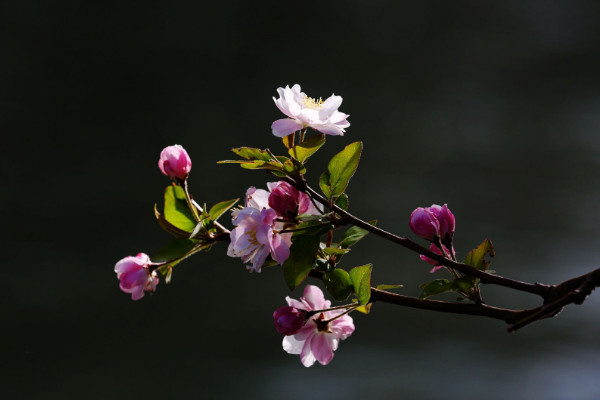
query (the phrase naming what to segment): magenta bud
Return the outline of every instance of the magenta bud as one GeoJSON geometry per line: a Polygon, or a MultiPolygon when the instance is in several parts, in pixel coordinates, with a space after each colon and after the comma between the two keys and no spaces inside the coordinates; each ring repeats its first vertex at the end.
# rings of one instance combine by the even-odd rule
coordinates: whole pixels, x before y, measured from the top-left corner
{"type": "Polygon", "coordinates": [[[288,183],[281,181],[276,187],[272,189],[268,199],[269,206],[282,216],[294,218],[298,213],[300,202],[300,191],[288,183]]]}
{"type": "Polygon", "coordinates": [[[290,306],[278,308],[273,314],[275,328],[278,333],[288,336],[296,334],[304,325],[306,318],[306,311],[290,306]]]}
{"type": "Polygon", "coordinates": [[[176,181],[185,181],[192,167],[191,159],[185,149],[179,145],[167,146],[162,150],[158,164],[159,167],[163,174],[176,181]]]}
{"type": "Polygon", "coordinates": [[[409,225],[412,231],[421,238],[431,241],[433,241],[435,237],[440,235],[440,224],[434,213],[425,208],[420,207],[415,209],[411,215],[409,225]]]}
{"type": "Polygon", "coordinates": [[[455,217],[449,209],[445,203],[443,206],[435,205],[435,204],[428,208],[436,217],[439,223],[440,228],[439,233],[440,237],[444,240],[448,235],[451,241],[455,230],[455,217]]]}

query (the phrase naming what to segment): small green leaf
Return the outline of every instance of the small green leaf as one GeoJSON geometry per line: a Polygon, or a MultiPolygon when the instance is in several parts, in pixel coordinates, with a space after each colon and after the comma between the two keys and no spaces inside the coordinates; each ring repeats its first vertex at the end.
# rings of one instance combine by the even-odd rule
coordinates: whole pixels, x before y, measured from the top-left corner
{"type": "Polygon", "coordinates": [[[209,214],[211,220],[215,221],[222,215],[232,207],[239,201],[239,198],[235,199],[220,202],[216,204],[210,209],[209,214]]]}
{"type": "Polygon", "coordinates": [[[301,236],[314,236],[318,237],[334,228],[333,224],[328,223],[324,223],[318,220],[309,221],[303,222],[297,225],[294,229],[296,230],[293,234],[293,238],[301,236]]]}
{"type": "Polygon", "coordinates": [[[349,200],[347,195],[346,193],[342,193],[335,201],[334,204],[344,210],[347,210],[349,204],[349,200]]]}
{"type": "Polygon", "coordinates": [[[403,287],[403,285],[399,284],[393,285],[385,284],[381,284],[376,286],[376,289],[383,290],[387,290],[399,288],[403,287]]]}
{"type": "Polygon", "coordinates": [[[320,134],[307,139],[303,142],[295,146],[288,151],[290,156],[294,157],[301,163],[303,163],[321,147],[325,142],[325,134],[320,134]]]}
{"type": "Polygon", "coordinates": [[[157,263],[166,262],[170,262],[179,259],[183,257],[190,252],[197,246],[198,242],[191,240],[178,238],[180,239],[174,239],[169,242],[155,253],[151,258],[152,261],[157,263]]]}
{"type": "Polygon", "coordinates": [[[428,297],[445,292],[454,291],[453,284],[446,279],[438,279],[431,282],[422,285],[421,288],[423,289],[419,297],[420,301],[428,297]]]}
{"type": "Polygon", "coordinates": [[[328,247],[323,249],[323,252],[328,255],[343,255],[349,252],[351,250],[349,249],[338,248],[332,247],[328,247]]]}
{"type": "Polygon", "coordinates": [[[491,241],[489,239],[485,239],[478,247],[470,251],[467,255],[464,262],[465,264],[480,270],[485,271],[490,267],[491,261],[485,261],[486,254],[489,254],[491,258],[495,255],[494,248],[491,241]]]}
{"type": "Polygon", "coordinates": [[[189,233],[193,231],[196,225],[196,222],[191,210],[189,208],[184,191],[180,186],[172,185],[165,189],[164,200],[165,201],[164,208],[164,218],[175,227],[189,233]]]}
{"type": "Polygon", "coordinates": [[[328,216],[332,213],[328,213],[324,215],[318,214],[317,215],[311,214],[300,214],[295,218],[298,220],[304,222],[311,221],[320,220],[327,217],[328,216]]]}
{"type": "Polygon", "coordinates": [[[283,267],[284,278],[287,285],[292,290],[300,284],[306,277],[312,268],[313,262],[315,261],[320,242],[319,236],[311,235],[305,235],[293,239],[293,242],[290,248],[290,257],[284,262],[283,267]]]}
{"type": "Polygon", "coordinates": [[[358,306],[355,310],[360,312],[364,314],[369,314],[370,312],[371,307],[373,303],[367,303],[369,304],[358,306]]]}
{"type": "Polygon", "coordinates": [[[344,269],[337,268],[328,272],[323,275],[323,281],[327,290],[336,300],[341,301],[345,300],[352,292],[352,281],[349,275],[344,269]]]}
{"type": "Polygon", "coordinates": [[[270,155],[268,151],[256,148],[244,147],[234,148],[231,150],[236,154],[245,159],[250,160],[256,160],[269,161],[273,160],[272,156],[270,155]]]}
{"type": "Polygon", "coordinates": [[[351,270],[349,274],[353,285],[354,291],[360,304],[363,305],[367,304],[370,299],[371,295],[371,289],[370,282],[371,278],[372,264],[368,264],[362,266],[356,267],[351,270]]]}
{"type": "MultiPolygon", "coordinates": [[[[354,226],[345,231],[342,237],[342,239],[339,243],[339,247],[348,247],[352,246],[366,236],[369,232],[366,230],[356,226],[354,226]]],[[[369,224],[374,226],[377,224],[377,220],[368,221],[369,224]]]]}
{"type": "Polygon", "coordinates": [[[324,194],[329,198],[334,198],[341,195],[345,191],[350,179],[354,174],[357,168],[362,150],[362,142],[355,142],[348,145],[339,153],[334,156],[329,162],[327,171],[321,175],[319,184],[324,194]]]}
{"type": "Polygon", "coordinates": [[[465,292],[470,290],[470,289],[474,288],[478,281],[478,279],[474,277],[466,276],[462,276],[464,277],[456,278],[452,283],[453,290],[465,292]]]}

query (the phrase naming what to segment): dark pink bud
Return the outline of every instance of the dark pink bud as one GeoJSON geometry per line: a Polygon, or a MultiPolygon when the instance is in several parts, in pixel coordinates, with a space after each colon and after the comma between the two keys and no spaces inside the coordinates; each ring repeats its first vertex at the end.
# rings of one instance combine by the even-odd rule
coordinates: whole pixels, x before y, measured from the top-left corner
{"type": "Polygon", "coordinates": [[[281,181],[276,187],[272,189],[268,199],[269,206],[275,210],[279,214],[285,217],[295,217],[298,213],[300,198],[299,200],[300,193],[297,189],[288,183],[281,181]]]}
{"type": "Polygon", "coordinates": [[[163,174],[174,180],[180,181],[184,181],[187,177],[191,169],[192,164],[189,155],[183,147],[179,145],[172,145],[174,146],[169,146],[162,150],[158,164],[159,167],[163,174]]]}
{"type": "Polygon", "coordinates": [[[436,217],[438,220],[440,228],[440,237],[444,240],[447,234],[452,239],[455,229],[455,218],[451,211],[448,208],[446,204],[442,205],[444,206],[434,205],[428,208],[436,217]]]}
{"type": "Polygon", "coordinates": [[[290,306],[285,307],[281,307],[276,310],[273,315],[275,328],[279,333],[287,336],[294,335],[303,327],[306,320],[306,311],[290,306]]]}
{"type": "Polygon", "coordinates": [[[440,236],[440,224],[434,213],[433,213],[427,208],[418,207],[420,208],[415,209],[411,215],[409,224],[412,231],[421,238],[431,241],[433,241],[435,236],[440,236]]]}

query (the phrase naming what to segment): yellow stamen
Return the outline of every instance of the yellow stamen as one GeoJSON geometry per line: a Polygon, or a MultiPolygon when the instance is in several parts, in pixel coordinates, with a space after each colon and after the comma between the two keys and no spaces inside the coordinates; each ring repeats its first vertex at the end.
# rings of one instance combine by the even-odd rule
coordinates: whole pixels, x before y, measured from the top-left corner
{"type": "Polygon", "coordinates": [[[317,100],[313,98],[309,97],[305,97],[302,102],[305,107],[310,109],[314,109],[316,110],[322,108],[323,104],[323,101],[321,97],[317,100]]]}

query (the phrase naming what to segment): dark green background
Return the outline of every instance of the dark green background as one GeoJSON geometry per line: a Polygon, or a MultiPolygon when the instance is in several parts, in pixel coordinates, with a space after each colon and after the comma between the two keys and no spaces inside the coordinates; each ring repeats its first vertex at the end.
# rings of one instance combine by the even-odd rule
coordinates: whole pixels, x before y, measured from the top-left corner
{"type": "MultiPolygon", "coordinates": [[[[364,140],[363,160],[349,187],[352,212],[367,219],[378,218],[383,229],[409,235],[408,216],[415,207],[447,202],[457,218],[456,248],[460,258],[488,236],[498,251],[491,268],[519,280],[556,283],[599,266],[600,218],[600,4],[590,1],[453,1],[221,1],[56,2],[15,0],[2,2],[0,32],[0,110],[3,241],[0,366],[1,397],[9,399],[355,399],[597,399],[600,395],[599,294],[580,307],[570,307],[558,317],[508,335],[502,322],[466,316],[455,316],[377,304],[371,316],[355,316],[356,333],[342,344],[330,366],[303,368],[297,356],[284,354],[271,315],[288,294],[279,266],[251,276],[238,259],[227,258],[225,244],[178,265],[171,285],[160,284],[156,293],[134,303],[119,288],[112,266],[124,256],[155,251],[170,238],[155,224],[152,208],[169,182],[156,168],[162,147],[177,143],[186,147],[193,159],[190,188],[197,199],[210,204],[242,195],[250,184],[263,187],[269,176],[214,163],[230,157],[229,148],[243,145],[283,150],[269,125],[281,116],[272,101],[277,87],[299,83],[310,96],[342,95],[351,126],[343,138],[329,138],[323,153],[311,160],[308,181],[315,184],[329,157],[351,141],[364,140]]],[[[370,236],[347,257],[346,268],[373,261],[375,283],[405,283],[402,293],[416,295],[419,284],[432,277],[414,254],[370,236]]],[[[538,299],[484,286],[486,300],[504,307],[530,307],[538,299]]]]}

